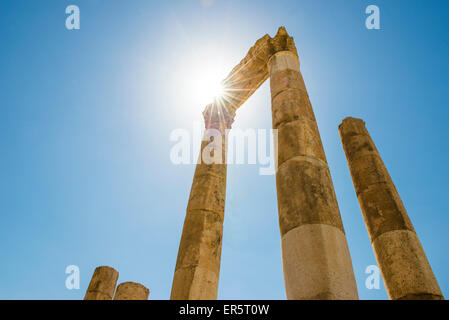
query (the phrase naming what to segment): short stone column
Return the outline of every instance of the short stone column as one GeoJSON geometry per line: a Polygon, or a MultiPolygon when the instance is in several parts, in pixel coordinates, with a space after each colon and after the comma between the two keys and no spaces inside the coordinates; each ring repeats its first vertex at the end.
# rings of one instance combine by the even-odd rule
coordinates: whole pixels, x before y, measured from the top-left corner
{"type": "Polygon", "coordinates": [[[123,282],[117,286],[116,292],[114,298],[114,300],[148,300],[149,293],[149,289],[144,286],[141,284],[134,282],[123,282]]]}
{"type": "Polygon", "coordinates": [[[281,234],[283,267],[287,299],[359,299],[349,250],[330,173],[315,118],[301,73],[298,56],[290,51],[281,51],[274,54],[268,62],[270,77],[273,128],[278,130],[278,167],[276,175],[277,193],[280,229],[281,234]]]}
{"type": "Polygon", "coordinates": [[[116,286],[119,274],[118,271],[111,267],[105,266],[101,266],[96,268],[92,277],[84,298],[84,300],[112,300],[116,286]]]}
{"type": "Polygon", "coordinates": [[[208,106],[203,114],[206,128],[201,148],[200,157],[195,171],[180,243],[170,299],[181,300],[212,300],[217,298],[222,242],[226,187],[226,134],[233,121],[233,116],[217,102],[208,106]]]}
{"type": "Polygon", "coordinates": [[[443,299],[443,296],[424,251],[399,195],[374,143],[367,130],[363,120],[349,117],[343,120],[339,127],[340,134],[355,189],[378,264],[390,299],[443,299]]]}

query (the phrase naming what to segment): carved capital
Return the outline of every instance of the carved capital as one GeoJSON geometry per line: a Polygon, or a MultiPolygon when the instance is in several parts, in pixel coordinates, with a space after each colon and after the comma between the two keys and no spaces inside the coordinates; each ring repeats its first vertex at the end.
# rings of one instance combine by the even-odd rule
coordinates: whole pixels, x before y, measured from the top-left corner
{"type": "Polygon", "coordinates": [[[254,46],[250,48],[247,54],[236,67],[234,67],[230,73],[223,81],[224,88],[228,93],[222,103],[234,116],[236,111],[257,89],[269,76],[268,67],[268,62],[271,57],[277,53],[283,51],[288,51],[297,57],[297,50],[295,46],[293,38],[289,36],[285,28],[280,26],[276,35],[272,38],[267,34],[257,40],[254,46]]]}
{"type": "Polygon", "coordinates": [[[234,116],[227,108],[223,106],[219,103],[215,102],[215,103],[208,104],[203,113],[205,124],[206,129],[217,129],[223,131],[226,129],[230,129],[232,124],[234,121],[234,116]]]}
{"type": "Polygon", "coordinates": [[[295,46],[293,37],[289,36],[285,28],[286,27],[280,27],[275,37],[269,39],[268,42],[269,49],[270,51],[270,55],[272,55],[278,52],[283,51],[289,51],[297,55],[297,51],[296,46],[295,46]]]}

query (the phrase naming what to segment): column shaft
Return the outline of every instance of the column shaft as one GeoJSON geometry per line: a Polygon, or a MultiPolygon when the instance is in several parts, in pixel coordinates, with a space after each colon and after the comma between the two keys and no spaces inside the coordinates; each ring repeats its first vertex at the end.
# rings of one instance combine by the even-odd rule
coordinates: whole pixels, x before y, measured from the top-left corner
{"type": "Polygon", "coordinates": [[[119,274],[115,269],[107,266],[101,266],[96,268],[92,277],[84,298],[84,300],[112,300],[116,286],[119,274]]]}
{"type": "Polygon", "coordinates": [[[444,299],[424,251],[393,182],[381,158],[377,149],[366,128],[363,120],[354,118],[346,118],[339,127],[339,131],[351,174],[355,189],[379,267],[390,299],[444,299]]]}
{"type": "Polygon", "coordinates": [[[141,284],[133,282],[123,282],[117,286],[117,289],[114,298],[114,300],[148,300],[149,293],[149,289],[144,286],[141,284]]]}
{"type": "Polygon", "coordinates": [[[217,298],[222,242],[226,187],[226,132],[233,120],[229,113],[218,105],[212,104],[207,107],[204,113],[206,126],[205,138],[201,146],[200,158],[195,171],[180,243],[170,299],[181,300],[211,300],[217,298]],[[212,154],[221,150],[221,160],[213,163],[205,163],[204,155],[213,149],[212,154]],[[215,148],[210,148],[211,142],[209,129],[219,133],[214,138],[215,148]]]}
{"type": "Polygon", "coordinates": [[[276,178],[280,229],[282,240],[282,255],[287,299],[357,299],[358,295],[348,246],[330,173],[313,111],[299,67],[298,55],[290,51],[281,51],[274,54],[268,62],[271,91],[273,128],[278,130],[278,167],[276,178]]]}

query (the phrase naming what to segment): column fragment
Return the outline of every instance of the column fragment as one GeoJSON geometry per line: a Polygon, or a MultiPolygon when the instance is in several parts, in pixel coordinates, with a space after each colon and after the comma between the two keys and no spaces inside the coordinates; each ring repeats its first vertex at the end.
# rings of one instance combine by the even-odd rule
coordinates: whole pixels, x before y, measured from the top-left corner
{"type": "Polygon", "coordinates": [[[141,284],[133,282],[123,282],[117,286],[117,289],[114,298],[114,300],[148,300],[149,293],[149,289],[144,286],[141,284]]]}
{"type": "Polygon", "coordinates": [[[101,266],[96,268],[92,277],[84,298],[84,300],[112,300],[116,286],[119,274],[118,271],[113,268],[106,266],[101,266]]]}
{"type": "Polygon", "coordinates": [[[217,102],[207,106],[204,114],[206,131],[201,146],[200,157],[195,171],[180,243],[170,299],[181,300],[212,300],[217,298],[223,231],[223,223],[225,204],[226,182],[226,134],[233,121],[233,116],[217,102]]]}
{"type": "MultiPolygon", "coordinates": [[[[300,70],[299,60],[295,50],[285,50],[274,53],[268,62],[270,77],[273,128],[278,130],[278,158],[276,180],[280,229],[281,233],[283,267],[287,299],[359,299],[349,250],[330,173],[313,111],[300,70]]],[[[282,27],[276,37],[282,44],[282,36],[289,38],[282,27]]]]}
{"type": "Polygon", "coordinates": [[[376,258],[390,299],[444,299],[441,291],[405,208],[389,174],[381,158],[377,149],[366,128],[363,120],[349,117],[343,120],[339,127],[339,131],[351,174],[354,186],[367,228],[376,258]]]}

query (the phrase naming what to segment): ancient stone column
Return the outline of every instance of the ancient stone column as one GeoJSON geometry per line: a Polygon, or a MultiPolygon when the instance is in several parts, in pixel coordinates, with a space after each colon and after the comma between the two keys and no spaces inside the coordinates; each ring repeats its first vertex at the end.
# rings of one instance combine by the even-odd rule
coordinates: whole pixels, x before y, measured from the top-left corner
{"type": "Polygon", "coordinates": [[[111,267],[105,266],[101,266],[96,268],[92,277],[84,298],[84,300],[112,300],[114,293],[119,274],[118,271],[111,267]]]}
{"type": "MultiPolygon", "coordinates": [[[[283,267],[287,299],[358,299],[358,296],[352,263],[331,177],[314,114],[300,70],[299,58],[293,50],[276,51],[268,61],[271,91],[273,128],[278,130],[278,167],[276,175],[279,220],[281,234],[283,267]]],[[[273,46],[275,50],[291,39],[287,36],[285,29],[281,28],[275,38],[273,46]]]]}
{"type": "Polygon", "coordinates": [[[114,298],[114,300],[148,300],[149,293],[149,289],[144,286],[141,284],[133,282],[123,282],[117,286],[116,292],[114,298]]]}
{"type": "Polygon", "coordinates": [[[180,243],[170,299],[183,300],[201,300],[217,298],[223,230],[223,223],[225,204],[226,182],[226,134],[233,121],[232,115],[217,102],[208,106],[203,114],[205,119],[205,135],[202,142],[199,160],[195,171],[180,243]]]}
{"type": "Polygon", "coordinates": [[[354,186],[378,264],[390,299],[444,299],[440,289],[424,251],[399,195],[374,143],[367,130],[363,120],[354,118],[345,118],[339,127],[340,135],[349,166],[354,186]]]}

